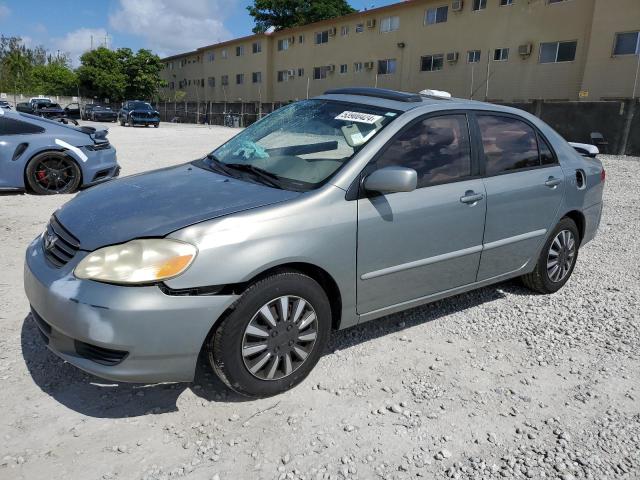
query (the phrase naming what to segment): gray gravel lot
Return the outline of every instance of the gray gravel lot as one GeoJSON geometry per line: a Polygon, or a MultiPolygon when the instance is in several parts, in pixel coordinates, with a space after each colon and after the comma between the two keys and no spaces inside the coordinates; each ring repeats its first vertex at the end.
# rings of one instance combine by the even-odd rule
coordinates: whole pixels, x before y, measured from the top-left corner
{"type": "MultiPolygon", "coordinates": [[[[203,367],[194,384],[160,385],[114,385],[83,373],[49,353],[28,317],[28,305],[22,289],[23,251],[30,240],[42,231],[52,211],[71,197],[0,196],[2,255],[0,259],[0,479],[234,479],[373,479],[446,478],[479,479],[505,478],[602,479],[640,479],[640,158],[602,156],[607,171],[606,204],[599,236],[581,251],[573,277],[565,288],[553,296],[534,295],[513,281],[448,299],[335,334],[329,350],[307,380],[294,390],[274,398],[248,401],[227,390],[203,367]]],[[[158,129],[110,127],[110,139],[118,149],[124,175],[179,163],[198,157],[236,132],[230,128],[164,124],[158,129]]]]}

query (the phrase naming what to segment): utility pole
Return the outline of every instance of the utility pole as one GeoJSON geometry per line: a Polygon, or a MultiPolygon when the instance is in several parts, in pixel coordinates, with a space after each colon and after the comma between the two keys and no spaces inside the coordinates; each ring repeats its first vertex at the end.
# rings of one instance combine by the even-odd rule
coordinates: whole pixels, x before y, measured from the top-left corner
{"type": "Polygon", "coordinates": [[[469,97],[472,101],[473,97],[474,89],[474,75],[475,63],[472,63],[471,66],[471,80],[470,93],[470,97],[469,97]]]}

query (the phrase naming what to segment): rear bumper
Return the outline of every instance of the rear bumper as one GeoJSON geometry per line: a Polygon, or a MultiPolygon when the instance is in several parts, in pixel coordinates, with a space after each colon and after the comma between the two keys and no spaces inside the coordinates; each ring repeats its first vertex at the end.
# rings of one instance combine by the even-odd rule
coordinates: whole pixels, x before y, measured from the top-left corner
{"type": "Polygon", "coordinates": [[[601,202],[585,209],[583,212],[585,219],[585,228],[584,237],[582,241],[582,245],[584,245],[595,238],[600,224],[602,215],[603,203],[601,202]]]}
{"type": "Polygon", "coordinates": [[[100,377],[115,381],[134,382],[168,382],[189,381],[193,379],[197,361],[203,342],[211,328],[224,311],[236,300],[237,296],[168,296],[155,286],[125,287],[75,279],[72,273],[74,267],[86,254],[80,251],[71,262],[59,269],[49,264],[44,255],[39,237],[28,247],[24,272],[24,287],[33,312],[32,316],[43,335],[49,349],[68,362],[83,370],[100,377]]]}
{"type": "Polygon", "coordinates": [[[120,172],[120,167],[117,161],[117,157],[116,150],[112,147],[105,150],[92,151],[83,149],[88,158],[86,162],[80,162],[83,176],[82,177],[83,181],[82,186],[86,187],[112,179],[118,176],[120,172]]]}

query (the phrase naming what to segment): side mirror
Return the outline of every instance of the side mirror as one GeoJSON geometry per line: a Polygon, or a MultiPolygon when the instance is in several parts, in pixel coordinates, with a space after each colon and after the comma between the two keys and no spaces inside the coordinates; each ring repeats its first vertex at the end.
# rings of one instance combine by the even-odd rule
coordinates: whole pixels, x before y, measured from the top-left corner
{"type": "Polygon", "coordinates": [[[367,191],[383,193],[408,192],[415,190],[417,187],[417,172],[413,169],[396,166],[392,166],[379,169],[367,176],[364,182],[364,187],[367,191]]]}

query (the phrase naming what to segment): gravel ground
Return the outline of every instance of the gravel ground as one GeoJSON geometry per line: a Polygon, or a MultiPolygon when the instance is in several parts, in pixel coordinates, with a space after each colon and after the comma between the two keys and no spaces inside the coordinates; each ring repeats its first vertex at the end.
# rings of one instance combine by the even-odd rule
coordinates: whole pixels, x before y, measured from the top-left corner
{"type": "MultiPolygon", "coordinates": [[[[329,349],[309,378],[294,390],[274,398],[248,401],[227,390],[203,367],[193,384],[155,385],[114,385],[76,370],[47,351],[30,319],[22,285],[23,252],[28,242],[42,231],[52,211],[70,197],[2,196],[0,278],[0,479],[162,479],[182,477],[190,479],[371,479],[446,478],[477,479],[504,478],[605,479],[640,478],[640,158],[602,156],[607,172],[606,204],[599,236],[582,250],[573,277],[565,288],[553,296],[535,296],[513,281],[448,299],[335,334],[329,349]]],[[[163,124],[160,129],[111,127],[110,139],[118,149],[124,175],[178,163],[200,156],[234,133],[232,129],[163,124]]]]}

